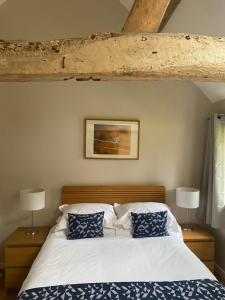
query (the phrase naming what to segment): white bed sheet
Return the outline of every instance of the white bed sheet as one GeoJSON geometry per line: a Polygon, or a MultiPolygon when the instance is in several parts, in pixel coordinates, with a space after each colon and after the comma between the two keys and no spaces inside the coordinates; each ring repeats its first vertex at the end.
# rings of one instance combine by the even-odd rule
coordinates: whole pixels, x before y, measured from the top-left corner
{"type": "Polygon", "coordinates": [[[175,236],[139,239],[123,236],[110,236],[102,238],[93,239],[71,240],[67,240],[64,231],[55,233],[53,228],[36,259],[22,287],[20,292],[28,289],[49,286],[85,283],[148,281],[170,281],[200,279],[216,279],[214,276],[198,258],[187,248],[182,239],[175,236]]]}

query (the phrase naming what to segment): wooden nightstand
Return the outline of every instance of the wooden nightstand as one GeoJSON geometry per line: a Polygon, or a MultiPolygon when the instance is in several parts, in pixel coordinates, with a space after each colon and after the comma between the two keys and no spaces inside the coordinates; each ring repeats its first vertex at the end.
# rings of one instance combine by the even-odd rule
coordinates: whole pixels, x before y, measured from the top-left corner
{"type": "Polygon", "coordinates": [[[33,262],[41,248],[48,234],[50,227],[39,227],[38,232],[36,236],[30,236],[26,235],[26,228],[20,227],[8,238],[5,244],[5,288],[19,288],[22,284],[26,277],[33,262]]]}
{"type": "Polygon", "coordinates": [[[206,230],[196,225],[195,224],[193,231],[189,232],[187,231],[183,231],[184,242],[195,255],[207,266],[212,273],[214,273],[214,269],[215,247],[215,240],[213,236],[206,230]]]}

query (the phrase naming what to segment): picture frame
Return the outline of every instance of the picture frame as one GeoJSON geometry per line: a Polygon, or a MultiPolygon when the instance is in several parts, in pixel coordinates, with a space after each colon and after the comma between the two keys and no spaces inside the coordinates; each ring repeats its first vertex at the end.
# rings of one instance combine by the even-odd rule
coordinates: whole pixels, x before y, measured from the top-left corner
{"type": "Polygon", "coordinates": [[[84,149],[84,159],[110,159],[139,160],[139,150],[140,128],[140,120],[115,120],[109,119],[85,119],[85,126],[84,149]]]}

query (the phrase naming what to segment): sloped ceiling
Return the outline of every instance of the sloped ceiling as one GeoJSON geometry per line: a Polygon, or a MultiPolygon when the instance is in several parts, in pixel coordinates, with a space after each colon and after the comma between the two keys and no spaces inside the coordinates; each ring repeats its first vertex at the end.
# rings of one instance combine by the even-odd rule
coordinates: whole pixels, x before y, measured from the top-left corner
{"type": "Polygon", "coordinates": [[[118,0],[128,9],[126,10],[130,10],[134,2],[134,0],[118,0]]]}
{"type": "MultiPolygon", "coordinates": [[[[182,0],[175,11],[168,23],[164,28],[163,32],[186,32],[194,34],[198,34],[216,36],[225,36],[225,0],[182,0]]],[[[216,102],[225,99],[225,83],[203,82],[194,82],[202,91],[212,102],[216,102]]],[[[131,9],[134,2],[133,0],[119,0],[126,8],[128,11],[131,9]]]]}

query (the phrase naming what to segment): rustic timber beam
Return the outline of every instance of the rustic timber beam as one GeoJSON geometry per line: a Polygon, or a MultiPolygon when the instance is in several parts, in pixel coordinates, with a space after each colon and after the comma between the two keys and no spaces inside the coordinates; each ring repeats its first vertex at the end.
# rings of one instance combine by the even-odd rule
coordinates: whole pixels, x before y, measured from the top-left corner
{"type": "Polygon", "coordinates": [[[50,80],[65,80],[74,78],[78,80],[156,80],[164,79],[175,80],[179,79],[184,80],[190,80],[225,81],[225,38],[221,38],[181,34],[152,34],[148,33],[130,34],[122,34],[104,33],[106,34],[94,35],[88,38],[81,38],[40,42],[18,41],[0,41],[0,81],[27,81],[50,80]]]}
{"type": "Polygon", "coordinates": [[[136,0],[127,19],[125,24],[123,28],[123,32],[160,32],[163,28],[172,14],[175,9],[181,0],[136,0]]]}

